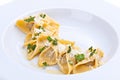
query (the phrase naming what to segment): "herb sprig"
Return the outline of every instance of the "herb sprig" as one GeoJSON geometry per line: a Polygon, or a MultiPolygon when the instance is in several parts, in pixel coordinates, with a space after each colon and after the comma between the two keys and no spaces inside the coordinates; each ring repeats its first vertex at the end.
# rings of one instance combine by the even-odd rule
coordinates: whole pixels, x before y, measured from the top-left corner
{"type": "Polygon", "coordinates": [[[48,35],[47,40],[50,42],[54,40],[49,36],[48,35]]]}
{"type": "Polygon", "coordinates": [[[42,29],[45,33],[45,29],[41,26],[39,26],[38,29],[42,29]]]}
{"type": "Polygon", "coordinates": [[[81,61],[85,59],[85,55],[83,54],[78,54],[74,56],[76,57],[74,58],[78,61],[77,62],[81,61]]]}
{"type": "Polygon", "coordinates": [[[53,45],[57,45],[58,43],[57,44],[57,39],[55,38],[52,43],[53,45]]]}
{"type": "Polygon", "coordinates": [[[71,51],[71,46],[68,46],[68,50],[67,53],[70,53],[71,51]]]}
{"type": "Polygon", "coordinates": [[[58,41],[56,38],[54,39],[49,36],[48,35],[47,39],[50,43],[51,41],[53,45],[57,45],[58,44],[57,40],[58,41]]]}
{"type": "Polygon", "coordinates": [[[45,18],[46,16],[46,14],[40,14],[40,17],[45,18]]]}
{"type": "Polygon", "coordinates": [[[28,17],[30,18],[24,19],[24,21],[29,22],[34,21],[34,18],[36,17],[33,16],[28,17]]]}
{"type": "Polygon", "coordinates": [[[96,53],[96,49],[93,49],[92,45],[88,50],[91,52],[89,56],[91,57],[92,56],[96,53]]]}
{"type": "Polygon", "coordinates": [[[34,43],[34,45],[30,44],[27,45],[28,53],[30,53],[30,52],[35,50],[36,46],[34,43]]]}
{"type": "Polygon", "coordinates": [[[48,66],[47,62],[43,62],[43,64],[42,62],[43,66],[46,66],[44,67],[48,66]]]}
{"type": "Polygon", "coordinates": [[[39,49],[40,53],[47,47],[45,46],[39,49]]]}

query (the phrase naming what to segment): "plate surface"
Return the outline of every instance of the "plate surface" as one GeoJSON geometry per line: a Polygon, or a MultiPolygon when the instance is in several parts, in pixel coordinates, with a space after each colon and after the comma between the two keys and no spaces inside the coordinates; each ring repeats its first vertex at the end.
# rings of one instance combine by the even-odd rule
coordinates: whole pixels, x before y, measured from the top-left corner
{"type": "MultiPolygon", "coordinates": [[[[37,11],[32,13],[28,13],[27,15],[22,16],[16,19],[20,19],[26,16],[28,16],[36,14],[41,12],[45,12],[47,14],[59,23],[60,23],[60,36],[61,38],[71,40],[76,42],[76,45],[79,45],[80,48],[84,50],[87,50],[90,46],[94,46],[100,48],[104,51],[105,55],[106,56],[102,59],[104,63],[111,59],[111,58],[115,53],[118,47],[118,38],[115,30],[111,27],[112,26],[102,19],[96,16],[86,12],[78,10],[72,9],[47,9],[45,10],[37,11]]],[[[21,64],[21,66],[25,66],[26,68],[30,68],[31,70],[35,70],[43,74],[53,73],[54,75],[60,73],[59,70],[60,69],[56,66],[48,67],[44,69],[45,68],[39,68],[37,65],[37,61],[38,59],[36,58],[31,61],[28,61],[26,58],[26,51],[23,47],[24,40],[25,38],[25,34],[20,31],[15,25],[15,21],[13,21],[5,31],[3,37],[3,44],[4,50],[7,55],[11,57],[11,59],[21,64]]]]}
{"type": "Polygon", "coordinates": [[[91,0],[80,1],[76,2],[73,0],[69,1],[57,0],[59,1],[53,0],[52,1],[44,0],[41,5],[41,0],[36,3],[35,1],[29,0],[29,3],[27,7],[26,4],[28,1],[20,0],[22,1],[16,1],[12,3],[2,7],[0,7],[1,13],[0,17],[3,21],[0,25],[1,27],[0,32],[2,32],[0,35],[0,41],[1,39],[0,48],[0,64],[2,64],[0,67],[0,80],[57,80],[81,80],[79,79],[84,80],[88,79],[95,80],[104,80],[109,79],[107,80],[119,79],[119,75],[120,71],[119,70],[120,65],[119,56],[120,58],[119,41],[120,37],[117,35],[120,35],[119,28],[120,22],[119,24],[120,19],[118,15],[120,14],[120,10],[116,8],[105,3],[101,1],[91,0]],[[22,47],[24,41],[25,35],[21,32],[15,26],[15,21],[26,16],[39,13],[40,12],[45,12],[51,17],[60,23],[61,27],[60,28],[60,37],[71,40],[75,41],[77,45],[78,45],[84,50],[86,50],[89,46],[93,45],[93,46],[101,48],[105,53],[105,58],[104,56],[103,60],[105,63],[104,65],[96,69],[80,74],[68,75],[58,74],[60,72],[56,71],[52,71],[57,74],[54,74],[46,70],[58,70],[57,66],[46,68],[48,69],[43,69],[36,66],[37,58],[32,61],[28,61],[25,56],[25,51],[22,47]],[[70,9],[73,8],[77,8],[78,10],[74,9],[70,9]],[[86,4],[86,1],[89,3],[90,4],[86,4]],[[48,8],[44,10],[42,8],[48,8]],[[33,11],[36,10],[37,8],[37,11],[33,11]],[[27,11],[27,14],[23,14],[26,13],[27,11]],[[105,75],[108,74],[109,72],[109,75],[105,75]],[[75,4],[77,5],[72,5],[75,4]],[[33,5],[35,6],[30,6],[33,5]],[[47,9],[50,8],[52,9],[47,9]]]}

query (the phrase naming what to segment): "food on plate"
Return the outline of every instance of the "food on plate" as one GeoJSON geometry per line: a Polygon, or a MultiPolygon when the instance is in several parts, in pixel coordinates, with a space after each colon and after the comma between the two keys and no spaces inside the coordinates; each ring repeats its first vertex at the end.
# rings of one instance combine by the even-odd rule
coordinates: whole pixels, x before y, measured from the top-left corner
{"type": "Polygon", "coordinates": [[[92,46],[85,51],[82,51],[75,43],[75,42],[68,40],[61,39],[59,36],[59,30],[60,26],[59,23],[54,20],[46,14],[45,13],[41,13],[37,15],[34,15],[27,17],[23,19],[20,19],[16,21],[16,26],[26,35],[24,43],[24,48],[28,49],[27,50],[27,58],[28,60],[32,60],[34,57],[39,56],[38,59],[38,65],[41,67],[56,65],[58,65],[61,71],[65,74],[71,74],[80,73],[91,70],[95,68],[100,66],[101,64],[101,60],[103,57],[104,53],[99,48],[95,48],[92,46]]]}

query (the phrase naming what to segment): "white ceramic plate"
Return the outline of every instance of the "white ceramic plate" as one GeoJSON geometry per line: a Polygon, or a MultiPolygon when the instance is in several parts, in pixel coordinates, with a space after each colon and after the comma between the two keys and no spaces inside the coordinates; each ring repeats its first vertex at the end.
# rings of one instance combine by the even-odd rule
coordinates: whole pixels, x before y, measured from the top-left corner
{"type": "MultiPolygon", "coordinates": [[[[119,53],[118,55],[119,49],[119,31],[118,33],[119,28],[114,26],[115,24],[118,25],[117,23],[112,24],[109,19],[111,18],[107,17],[104,17],[104,15],[96,14],[96,15],[88,10],[87,9],[83,10],[66,8],[52,8],[50,9],[40,9],[36,11],[28,12],[25,11],[18,15],[19,14],[13,13],[13,14],[17,15],[10,22],[8,19],[8,26],[7,26],[2,30],[1,39],[1,53],[3,53],[0,57],[1,63],[0,76],[0,80],[22,80],[20,79],[27,80],[70,80],[74,79],[77,80],[81,79],[83,80],[90,79],[94,80],[99,79],[97,80],[104,79],[110,79],[108,75],[104,75],[106,74],[113,75],[111,76],[115,77],[114,73],[116,70],[116,74],[119,74],[118,67],[120,67],[118,59],[119,53]],[[24,40],[25,36],[15,25],[15,21],[18,19],[34,14],[41,13],[39,12],[44,12],[48,14],[51,17],[60,23],[60,37],[71,40],[77,42],[75,43],[84,50],[85,50],[92,45],[93,46],[101,48],[104,51],[105,55],[103,59],[104,65],[94,70],[79,74],[68,75],[64,75],[60,73],[57,66],[49,67],[45,68],[45,69],[37,67],[37,58],[31,61],[26,60],[25,51],[22,47],[24,40]],[[111,69],[115,68],[114,69],[114,70],[111,69]]],[[[20,2],[16,2],[13,4],[17,4],[20,2]]],[[[24,11],[22,10],[21,10],[19,11],[24,11]]]]}
{"type": "MultiPolygon", "coordinates": [[[[44,12],[54,19],[60,23],[60,37],[64,39],[71,40],[76,42],[76,45],[80,45],[79,46],[82,50],[86,50],[91,46],[97,47],[102,49],[103,50],[105,54],[103,62],[105,63],[106,62],[114,55],[118,47],[118,36],[115,31],[110,24],[96,16],[86,12],[78,10],[72,9],[47,9],[45,10],[37,11],[32,13],[28,13],[28,14],[24,16],[29,16],[35,14],[39,14],[40,12],[44,12]]],[[[26,60],[26,51],[23,47],[24,40],[25,38],[25,34],[20,31],[15,25],[15,23],[18,19],[22,19],[24,17],[23,16],[21,16],[11,23],[8,27],[4,32],[2,39],[3,43],[2,45],[4,50],[7,54],[9,56],[14,60],[27,67],[31,67],[35,68],[34,66],[38,67],[37,66],[37,59],[30,61],[26,60]]],[[[40,72],[42,73],[42,69],[40,72]]]]}

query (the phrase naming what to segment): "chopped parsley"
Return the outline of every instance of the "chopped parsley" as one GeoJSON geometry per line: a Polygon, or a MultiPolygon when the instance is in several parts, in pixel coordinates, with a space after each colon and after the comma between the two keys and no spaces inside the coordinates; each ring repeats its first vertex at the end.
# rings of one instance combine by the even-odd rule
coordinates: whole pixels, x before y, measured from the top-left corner
{"type": "Polygon", "coordinates": [[[47,39],[50,43],[53,39],[49,36],[48,35],[47,39]]]}
{"type": "Polygon", "coordinates": [[[57,45],[58,43],[57,44],[57,39],[55,39],[57,38],[53,39],[49,36],[48,35],[47,39],[50,43],[51,41],[53,45],[57,45]]]}
{"type": "Polygon", "coordinates": [[[40,53],[47,47],[45,46],[39,49],[40,53]]]}
{"type": "Polygon", "coordinates": [[[31,48],[34,52],[34,49],[35,51],[36,45],[32,45],[31,48]]]}
{"type": "Polygon", "coordinates": [[[91,52],[89,56],[91,57],[92,56],[96,53],[96,49],[93,49],[92,45],[88,50],[91,52]]]}
{"type": "Polygon", "coordinates": [[[25,19],[24,20],[24,21],[29,22],[34,21],[34,19],[35,17],[30,16],[29,18],[25,19]]]}
{"type": "Polygon", "coordinates": [[[76,57],[74,58],[78,61],[77,62],[81,61],[85,59],[85,55],[83,54],[78,54],[74,56],[76,57]]]}
{"type": "Polygon", "coordinates": [[[32,40],[35,40],[36,38],[37,37],[33,37],[32,40]]]}
{"type": "Polygon", "coordinates": [[[89,49],[90,53],[91,52],[93,51],[93,47],[91,46],[89,49]]]}
{"type": "Polygon", "coordinates": [[[46,16],[46,14],[40,14],[40,17],[45,18],[46,16]]]}
{"type": "Polygon", "coordinates": [[[43,66],[48,66],[47,62],[43,62],[43,64],[42,62],[43,66]]]}
{"type": "Polygon", "coordinates": [[[69,60],[68,59],[68,63],[71,65],[73,65],[73,61],[69,60]]]}
{"type": "Polygon", "coordinates": [[[52,43],[53,45],[57,45],[58,43],[57,44],[57,39],[55,38],[52,43]]]}
{"type": "Polygon", "coordinates": [[[68,49],[67,53],[70,53],[71,51],[71,46],[69,46],[68,49]]]}
{"type": "Polygon", "coordinates": [[[36,47],[36,45],[29,44],[27,45],[28,53],[31,53],[29,52],[34,51],[36,47]]]}
{"type": "Polygon", "coordinates": [[[96,53],[96,49],[95,49],[90,53],[90,57],[94,55],[96,53]]]}
{"type": "Polygon", "coordinates": [[[27,47],[27,49],[30,49],[32,45],[30,44],[28,44],[27,47]]]}
{"type": "Polygon", "coordinates": [[[33,34],[36,36],[40,36],[39,35],[41,32],[33,34]]]}
{"type": "Polygon", "coordinates": [[[39,26],[39,29],[42,29],[45,33],[45,29],[41,26],[39,26]]]}

